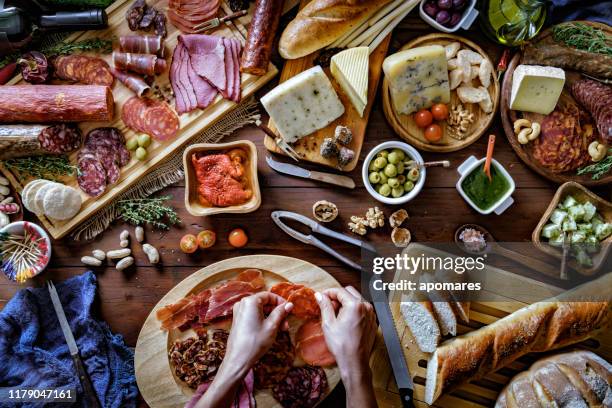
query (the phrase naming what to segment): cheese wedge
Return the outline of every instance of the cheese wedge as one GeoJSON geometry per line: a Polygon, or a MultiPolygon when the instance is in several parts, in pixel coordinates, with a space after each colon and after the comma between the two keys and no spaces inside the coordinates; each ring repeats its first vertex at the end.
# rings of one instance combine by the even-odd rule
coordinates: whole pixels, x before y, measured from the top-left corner
{"type": "Polygon", "coordinates": [[[369,54],[369,47],[357,47],[342,51],[335,55],[331,58],[330,69],[333,76],[340,85],[361,117],[363,117],[368,100],[369,54]]]}
{"type": "Polygon", "coordinates": [[[520,111],[537,113],[547,115],[551,113],[555,108],[564,86],[565,80],[565,73],[562,68],[531,65],[519,65],[515,70],[513,74],[510,104],[511,109],[520,111]]]}

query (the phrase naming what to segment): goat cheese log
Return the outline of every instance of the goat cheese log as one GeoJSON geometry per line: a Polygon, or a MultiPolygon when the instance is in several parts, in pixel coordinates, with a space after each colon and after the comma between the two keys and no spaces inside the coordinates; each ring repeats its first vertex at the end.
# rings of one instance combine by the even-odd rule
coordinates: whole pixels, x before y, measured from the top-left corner
{"type": "Polygon", "coordinates": [[[22,157],[66,153],[73,151],[79,148],[81,144],[82,136],[80,129],[74,124],[59,124],[54,126],[38,125],[8,125],[0,126],[0,160],[22,157]]]}
{"type": "Polygon", "coordinates": [[[240,72],[261,76],[267,72],[273,45],[274,36],[277,30],[282,12],[284,0],[257,0],[253,17],[249,28],[246,42],[242,56],[240,72]]]}
{"type": "Polygon", "coordinates": [[[5,85],[0,87],[0,123],[24,123],[59,122],[112,121],[114,112],[114,101],[111,89],[105,86],[89,85],[5,85]]]}

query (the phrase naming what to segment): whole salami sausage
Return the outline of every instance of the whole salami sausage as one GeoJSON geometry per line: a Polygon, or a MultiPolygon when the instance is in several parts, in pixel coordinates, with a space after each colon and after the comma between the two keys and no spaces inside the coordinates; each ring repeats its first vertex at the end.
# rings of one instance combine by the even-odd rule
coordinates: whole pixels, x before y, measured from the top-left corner
{"type": "Polygon", "coordinates": [[[241,61],[241,72],[262,76],[267,72],[275,33],[276,33],[283,7],[284,0],[256,0],[255,9],[249,29],[248,34],[241,61]]]}
{"type": "Polygon", "coordinates": [[[576,100],[589,111],[595,121],[598,130],[600,134],[608,143],[612,143],[612,87],[594,80],[586,79],[582,79],[572,84],[571,91],[576,100]]]}
{"type": "Polygon", "coordinates": [[[0,126],[0,160],[22,157],[67,153],[75,150],[80,146],[82,137],[80,129],[74,124],[60,124],[52,126],[40,125],[8,125],[0,126]]]}
{"type": "Polygon", "coordinates": [[[151,75],[160,74],[166,69],[166,63],[164,59],[159,58],[155,55],[149,54],[123,53],[124,52],[113,52],[112,57],[114,66],[120,70],[126,70],[145,75],[151,75]]]}
{"type": "Polygon", "coordinates": [[[0,123],[14,123],[27,122],[31,123],[52,122],[112,121],[114,112],[114,99],[110,88],[105,86],[89,85],[5,85],[0,87],[0,123]]]}

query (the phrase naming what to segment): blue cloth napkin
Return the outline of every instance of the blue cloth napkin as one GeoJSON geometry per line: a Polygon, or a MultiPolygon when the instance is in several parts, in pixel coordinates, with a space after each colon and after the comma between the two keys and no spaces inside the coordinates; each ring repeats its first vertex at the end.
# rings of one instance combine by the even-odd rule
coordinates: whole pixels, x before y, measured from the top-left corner
{"type": "Polygon", "coordinates": [[[579,20],[586,20],[602,22],[612,26],[612,1],[578,0],[553,0],[549,2],[548,15],[548,23],[555,24],[566,21],[579,20]]]}
{"type": "MultiPolygon", "coordinates": [[[[27,288],[20,291],[10,300],[0,314],[0,387],[47,388],[65,387],[78,390],[78,403],[69,406],[85,406],[80,397],[82,390],[48,292],[46,288],[27,288]]],[[[127,408],[136,406],[138,392],[134,371],[134,354],[124,343],[122,336],[113,334],[107,324],[92,317],[91,310],[96,292],[96,276],[90,270],[81,275],[73,277],[55,286],[79,349],[81,357],[101,403],[104,408],[127,408]]],[[[41,407],[41,403],[22,403],[22,407],[41,407]]],[[[57,406],[67,407],[66,404],[48,404],[44,407],[57,406]]],[[[0,406],[16,406],[15,404],[5,405],[0,406]]]]}

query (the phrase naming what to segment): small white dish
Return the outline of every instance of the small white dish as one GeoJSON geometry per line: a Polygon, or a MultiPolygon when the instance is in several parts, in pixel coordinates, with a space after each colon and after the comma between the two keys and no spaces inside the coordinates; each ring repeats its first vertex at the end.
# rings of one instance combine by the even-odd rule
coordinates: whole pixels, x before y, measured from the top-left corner
{"type": "Polygon", "coordinates": [[[376,191],[369,181],[369,172],[368,170],[370,162],[374,159],[377,153],[383,150],[397,148],[402,150],[416,162],[423,165],[424,160],[417,150],[408,144],[397,141],[388,141],[377,146],[370,151],[364,160],[362,168],[362,177],[364,185],[369,194],[378,201],[390,205],[399,205],[407,203],[417,196],[423,187],[426,176],[426,168],[419,168],[420,173],[419,178],[415,183],[414,187],[409,193],[397,198],[383,196],[376,191]]]}
{"type": "Polygon", "coordinates": [[[44,271],[48,265],[50,261],[52,253],[52,245],[49,236],[43,228],[34,223],[26,221],[18,221],[9,224],[0,229],[0,234],[4,233],[14,235],[23,235],[26,229],[30,230],[32,235],[34,234],[43,239],[38,248],[43,250],[43,255],[44,259],[37,263],[31,268],[32,270],[24,280],[30,279],[38,275],[44,271]]]}
{"type": "Polygon", "coordinates": [[[447,27],[439,23],[425,12],[423,7],[427,0],[422,0],[419,6],[419,12],[422,19],[430,25],[440,31],[448,33],[452,33],[457,31],[461,28],[465,30],[468,30],[474,22],[477,17],[479,13],[475,8],[476,4],[476,0],[468,0],[469,4],[464,9],[462,17],[457,24],[453,27],[447,27]]]}
{"type": "Polygon", "coordinates": [[[472,207],[481,214],[486,215],[495,212],[495,214],[500,215],[510,207],[514,203],[514,199],[511,197],[515,190],[515,183],[513,179],[503,166],[499,162],[492,158],[492,163],[502,174],[508,181],[510,185],[509,189],[497,202],[487,209],[484,210],[478,207],[467,195],[462,188],[462,184],[464,180],[471,172],[482,164],[487,158],[476,159],[474,156],[469,156],[457,169],[460,175],[460,177],[456,185],[456,187],[463,199],[472,207]]]}

